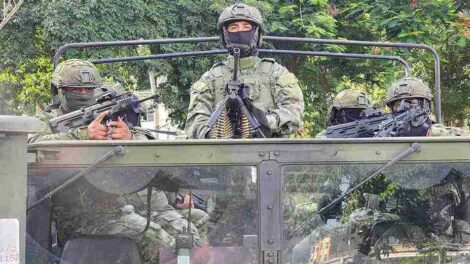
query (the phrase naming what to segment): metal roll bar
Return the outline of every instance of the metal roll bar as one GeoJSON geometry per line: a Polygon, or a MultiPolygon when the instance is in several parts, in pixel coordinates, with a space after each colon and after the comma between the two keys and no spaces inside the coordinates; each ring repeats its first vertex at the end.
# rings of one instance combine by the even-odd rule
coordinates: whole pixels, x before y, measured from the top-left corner
{"type": "MultiPolygon", "coordinates": [[[[311,56],[320,56],[344,58],[377,59],[388,60],[392,60],[400,62],[404,67],[404,75],[408,76],[411,66],[409,62],[398,56],[375,55],[371,54],[343,53],[320,52],[312,51],[283,50],[265,49],[260,49],[258,53],[263,54],[290,55],[311,56]]],[[[110,63],[123,62],[138,61],[154,59],[162,59],[184,57],[193,57],[224,54],[228,53],[227,50],[221,50],[200,51],[192,52],[181,52],[157,54],[152,55],[140,56],[135,56],[114,58],[100,59],[91,62],[97,64],[110,63]]]]}
{"type": "MultiPolygon", "coordinates": [[[[440,58],[436,51],[430,46],[423,44],[397,43],[389,42],[360,41],[350,40],[343,40],[321,39],[288,37],[266,36],[262,38],[266,41],[294,43],[319,44],[347,45],[358,46],[371,46],[397,48],[402,49],[406,48],[417,49],[423,49],[430,52],[433,56],[434,60],[435,76],[435,110],[436,120],[439,124],[442,122],[441,118],[442,114],[441,109],[440,71],[440,58]]],[[[183,43],[217,42],[220,38],[216,37],[201,37],[199,38],[185,38],[165,39],[143,40],[116,41],[98,42],[76,43],[67,44],[59,48],[56,52],[53,58],[54,67],[57,66],[59,58],[64,54],[67,49],[74,48],[99,47],[120,46],[153,45],[157,45],[183,43]]],[[[55,94],[53,90],[53,95],[55,94]]]]}

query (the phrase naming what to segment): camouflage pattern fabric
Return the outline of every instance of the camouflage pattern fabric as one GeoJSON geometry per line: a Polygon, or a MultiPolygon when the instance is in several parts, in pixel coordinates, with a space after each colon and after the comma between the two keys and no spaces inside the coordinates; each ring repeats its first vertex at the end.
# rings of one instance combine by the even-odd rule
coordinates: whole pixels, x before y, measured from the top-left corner
{"type": "Polygon", "coordinates": [[[441,124],[433,124],[430,129],[428,133],[428,136],[470,136],[470,131],[467,130],[462,128],[454,127],[450,127],[444,126],[441,124]]]}
{"type": "MultiPolygon", "coordinates": [[[[275,60],[266,58],[262,59],[253,56],[240,59],[240,81],[249,86],[250,92],[249,96],[253,105],[257,108],[266,112],[270,128],[274,134],[283,135],[287,135],[295,132],[302,123],[301,116],[304,110],[304,104],[303,95],[298,83],[297,78],[284,67],[275,62],[275,60]]],[[[203,138],[202,131],[217,105],[225,96],[225,84],[232,78],[233,64],[233,57],[229,56],[227,61],[215,65],[208,71],[196,82],[191,86],[191,94],[189,107],[185,130],[189,138],[203,138]]]]}
{"type": "MultiPolygon", "coordinates": [[[[124,236],[136,240],[145,263],[158,263],[158,247],[174,247],[175,239],[157,223],[151,222],[148,230],[143,234],[148,219],[136,213],[130,202],[136,199],[137,194],[126,194],[118,195],[108,193],[94,186],[83,177],[52,197],[52,217],[56,222],[59,245],[64,246],[66,241],[76,235],[84,234],[89,235],[115,235],[124,236]]],[[[86,127],[64,133],[53,134],[48,125],[50,119],[64,113],[59,108],[50,113],[43,113],[39,115],[43,128],[42,132],[30,136],[29,143],[50,140],[87,140],[86,127]]],[[[147,139],[143,134],[133,133],[133,139],[147,139]]]]}
{"type": "MultiPolygon", "coordinates": [[[[41,122],[41,133],[30,134],[28,138],[28,143],[32,143],[42,141],[67,140],[88,140],[87,131],[86,127],[75,129],[71,129],[65,133],[53,133],[49,125],[49,121],[53,118],[60,116],[65,113],[60,109],[54,109],[50,112],[42,112],[36,116],[41,122]]],[[[147,138],[144,133],[140,131],[138,127],[134,128],[131,128],[132,138],[134,140],[146,140],[147,138]]]]}
{"type": "MultiPolygon", "coordinates": [[[[173,236],[179,233],[185,233],[188,226],[188,210],[176,210],[169,202],[165,192],[158,190],[152,193],[151,205],[152,211],[152,221],[158,224],[166,231],[173,236]]],[[[194,245],[197,246],[203,244],[207,244],[207,240],[205,232],[205,226],[209,216],[204,211],[192,208],[191,211],[191,228],[190,232],[193,234],[194,240],[194,245]],[[205,233],[201,235],[200,231],[205,233]]],[[[138,194],[142,204],[140,207],[141,214],[145,214],[146,203],[147,199],[147,191],[145,190],[138,193],[138,194]]]]}

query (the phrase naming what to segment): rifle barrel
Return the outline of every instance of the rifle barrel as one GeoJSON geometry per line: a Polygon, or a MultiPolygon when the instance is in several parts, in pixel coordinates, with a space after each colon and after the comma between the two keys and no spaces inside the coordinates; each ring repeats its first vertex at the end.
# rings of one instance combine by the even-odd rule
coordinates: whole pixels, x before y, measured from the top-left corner
{"type": "Polygon", "coordinates": [[[232,80],[235,81],[239,80],[238,79],[239,62],[240,56],[240,49],[238,48],[233,48],[232,51],[234,59],[234,69],[233,76],[232,80]]]}

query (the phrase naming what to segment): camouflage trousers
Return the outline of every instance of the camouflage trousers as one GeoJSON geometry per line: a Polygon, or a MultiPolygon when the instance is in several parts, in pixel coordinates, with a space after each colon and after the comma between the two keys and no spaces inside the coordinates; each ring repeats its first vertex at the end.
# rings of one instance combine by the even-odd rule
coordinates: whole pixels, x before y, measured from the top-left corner
{"type": "MultiPolygon", "coordinates": [[[[154,212],[152,215],[152,221],[158,224],[166,231],[171,235],[175,236],[179,233],[183,233],[187,232],[188,224],[188,220],[189,210],[172,210],[164,212],[154,212]]],[[[207,244],[207,232],[205,226],[208,219],[208,215],[204,211],[197,209],[191,209],[190,231],[193,236],[194,240],[194,246],[198,246],[203,244],[207,244]]]]}
{"type": "Polygon", "coordinates": [[[132,205],[126,205],[121,208],[122,214],[121,216],[114,219],[108,219],[100,221],[95,221],[79,228],[76,232],[84,234],[109,235],[115,235],[130,238],[136,241],[144,263],[158,263],[158,249],[164,247],[175,247],[175,238],[167,232],[158,224],[151,221],[148,229],[144,234],[143,232],[146,226],[147,222],[146,218],[136,213],[132,205]]]}

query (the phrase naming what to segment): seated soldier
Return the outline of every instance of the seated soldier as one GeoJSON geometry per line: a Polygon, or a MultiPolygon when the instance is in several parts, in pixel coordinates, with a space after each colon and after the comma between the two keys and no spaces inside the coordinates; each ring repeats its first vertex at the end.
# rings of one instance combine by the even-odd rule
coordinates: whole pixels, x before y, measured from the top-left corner
{"type": "MultiPolygon", "coordinates": [[[[327,122],[326,125],[327,127],[351,122],[361,119],[365,117],[364,110],[371,106],[368,98],[365,92],[353,89],[347,89],[338,93],[334,99],[328,110],[327,122]]],[[[323,130],[314,137],[319,138],[326,138],[326,130],[323,130]]]]}

